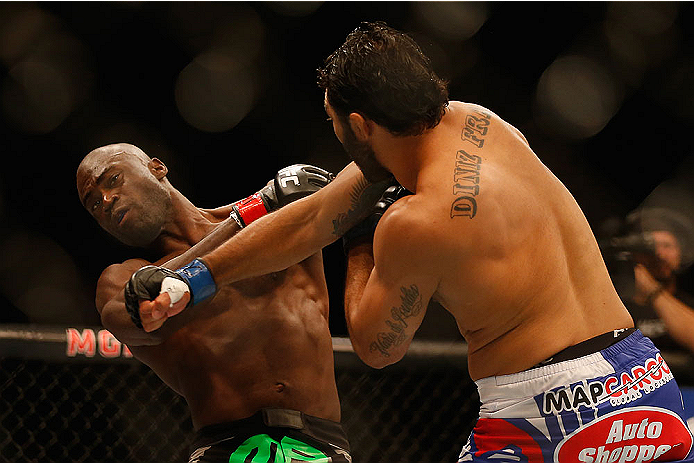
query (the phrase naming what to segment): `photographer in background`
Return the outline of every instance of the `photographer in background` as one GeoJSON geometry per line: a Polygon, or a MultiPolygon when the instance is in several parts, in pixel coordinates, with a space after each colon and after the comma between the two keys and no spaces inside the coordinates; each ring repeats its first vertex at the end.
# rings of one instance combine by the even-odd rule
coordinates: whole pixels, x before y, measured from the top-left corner
{"type": "Polygon", "coordinates": [[[651,245],[652,252],[632,252],[632,261],[634,265],[634,287],[630,297],[624,297],[624,302],[635,321],[635,325],[661,349],[670,350],[687,350],[694,354],[694,297],[678,286],[678,277],[694,259],[693,244],[694,224],[684,215],[674,210],[660,207],[651,207],[637,210],[628,217],[627,221],[635,235],[641,234],[651,245]]]}

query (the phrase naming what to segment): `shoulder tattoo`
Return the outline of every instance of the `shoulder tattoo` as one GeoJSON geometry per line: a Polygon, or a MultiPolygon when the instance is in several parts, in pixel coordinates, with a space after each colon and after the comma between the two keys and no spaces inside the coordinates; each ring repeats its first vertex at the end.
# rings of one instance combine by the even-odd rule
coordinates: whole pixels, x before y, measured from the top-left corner
{"type": "Polygon", "coordinates": [[[474,218],[477,212],[477,204],[476,197],[479,193],[480,189],[480,174],[482,159],[480,156],[468,154],[465,150],[459,150],[456,154],[453,178],[453,191],[454,199],[451,205],[450,218],[463,217],[474,218]]]}

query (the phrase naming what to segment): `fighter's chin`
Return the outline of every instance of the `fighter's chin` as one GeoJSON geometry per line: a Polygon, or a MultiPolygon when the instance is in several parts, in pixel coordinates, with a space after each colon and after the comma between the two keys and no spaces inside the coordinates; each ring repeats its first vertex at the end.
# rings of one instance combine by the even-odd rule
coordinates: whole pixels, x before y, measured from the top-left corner
{"type": "Polygon", "coordinates": [[[359,163],[355,161],[355,162],[360,169],[366,180],[372,183],[377,183],[383,181],[392,177],[392,173],[387,170],[380,165],[364,166],[359,163]]]}
{"type": "Polygon", "coordinates": [[[152,244],[157,238],[160,234],[160,230],[155,233],[150,231],[151,232],[146,232],[127,234],[128,235],[120,234],[116,235],[116,237],[119,241],[128,246],[141,248],[145,248],[152,244]]]}
{"type": "Polygon", "coordinates": [[[347,150],[349,156],[355,163],[367,180],[372,183],[377,183],[392,177],[392,173],[386,169],[376,160],[374,154],[366,155],[366,153],[347,150]]]}

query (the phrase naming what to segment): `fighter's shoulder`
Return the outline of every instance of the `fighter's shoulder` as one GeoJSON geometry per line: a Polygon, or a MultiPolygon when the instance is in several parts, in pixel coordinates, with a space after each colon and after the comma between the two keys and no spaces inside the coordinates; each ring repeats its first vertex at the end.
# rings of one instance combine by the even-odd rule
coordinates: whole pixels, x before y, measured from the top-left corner
{"type": "Polygon", "coordinates": [[[494,119],[506,126],[510,132],[526,145],[529,144],[527,140],[521,131],[513,125],[499,116],[490,109],[478,104],[456,101],[450,101],[449,107],[474,116],[489,119],[489,120],[494,119]]]}
{"type": "Polygon", "coordinates": [[[491,110],[481,105],[474,103],[459,101],[450,101],[448,106],[452,110],[458,111],[462,111],[468,113],[474,113],[497,117],[500,117],[491,110]]]}
{"type": "Polygon", "coordinates": [[[434,209],[422,195],[410,195],[402,198],[397,201],[388,209],[379,222],[377,233],[393,247],[407,249],[412,247],[425,248],[435,245],[440,229],[434,209]]]}

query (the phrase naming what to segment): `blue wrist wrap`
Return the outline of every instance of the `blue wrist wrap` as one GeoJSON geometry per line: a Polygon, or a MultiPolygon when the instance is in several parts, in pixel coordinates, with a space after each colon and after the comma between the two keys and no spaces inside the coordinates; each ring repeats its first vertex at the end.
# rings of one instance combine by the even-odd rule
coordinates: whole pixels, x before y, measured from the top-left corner
{"type": "Polygon", "coordinates": [[[216,293],[216,285],[210,271],[204,262],[197,259],[174,271],[186,281],[191,289],[191,305],[197,304],[212,296],[216,293]]]}

